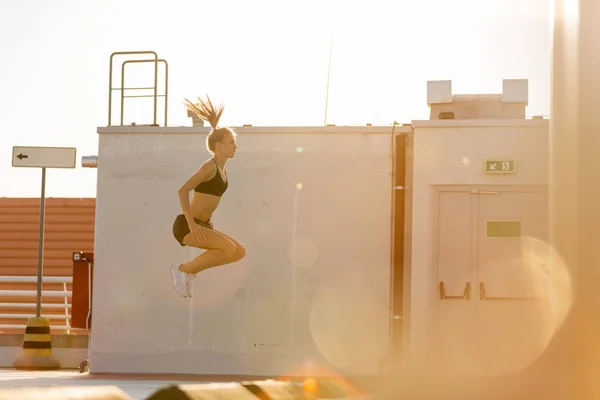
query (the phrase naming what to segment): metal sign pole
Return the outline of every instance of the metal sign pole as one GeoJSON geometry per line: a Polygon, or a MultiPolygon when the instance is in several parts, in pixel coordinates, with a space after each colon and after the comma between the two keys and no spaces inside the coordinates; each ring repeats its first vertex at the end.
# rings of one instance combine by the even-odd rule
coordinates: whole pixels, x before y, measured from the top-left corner
{"type": "Polygon", "coordinates": [[[47,168],[76,168],[76,148],[68,147],[42,147],[20,146],[13,146],[12,165],[14,167],[41,168],[42,174],[40,204],[40,215],[39,232],[38,255],[37,292],[36,309],[36,317],[41,318],[41,308],[44,248],[45,218],[45,200],[46,172],[47,168]]]}
{"type": "Polygon", "coordinates": [[[42,287],[43,267],[44,245],[45,217],[45,194],[46,172],[46,168],[42,166],[42,181],[41,186],[40,209],[39,239],[38,248],[38,266],[37,289],[37,293],[36,316],[39,317],[41,316],[41,299],[42,287]]]}
{"type": "Polygon", "coordinates": [[[14,360],[13,366],[18,369],[40,369],[47,370],[60,368],[60,361],[52,353],[51,329],[50,320],[41,316],[44,250],[45,218],[45,202],[46,168],[63,168],[74,169],[76,165],[76,148],[70,147],[47,147],[13,146],[12,167],[38,168],[42,170],[38,253],[37,293],[36,308],[36,316],[28,319],[25,332],[21,355],[14,360]]]}

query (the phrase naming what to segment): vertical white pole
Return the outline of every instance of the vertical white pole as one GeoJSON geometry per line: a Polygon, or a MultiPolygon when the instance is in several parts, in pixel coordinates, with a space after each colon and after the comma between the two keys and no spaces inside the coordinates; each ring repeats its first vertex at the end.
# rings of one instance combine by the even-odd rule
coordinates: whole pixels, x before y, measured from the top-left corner
{"type": "Polygon", "coordinates": [[[44,245],[45,216],[45,194],[46,168],[42,168],[42,181],[41,185],[40,208],[40,222],[39,231],[38,254],[38,266],[37,289],[37,293],[36,316],[39,317],[41,316],[41,297],[42,285],[43,267],[44,245]]]}
{"type": "Polygon", "coordinates": [[[330,35],[329,57],[328,66],[328,72],[326,90],[325,109],[324,122],[324,126],[328,125],[327,124],[328,105],[329,93],[330,81],[331,67],[332,49],[333,39],[333,35],[330,35]]]}

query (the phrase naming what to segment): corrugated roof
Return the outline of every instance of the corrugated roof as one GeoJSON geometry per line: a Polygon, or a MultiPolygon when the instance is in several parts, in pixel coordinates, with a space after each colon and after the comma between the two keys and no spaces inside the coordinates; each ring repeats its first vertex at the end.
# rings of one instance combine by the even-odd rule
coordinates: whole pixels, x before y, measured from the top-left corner
{"type": "MultiPolygon", "coordinates": [[[[72,253],[76,251],[93,252],[95,219],[95,198],[47,198],[45,213],[44,248],[44,276],[72,277],[72,253]]],[[[0,198],[0,276],[37,276],[40,203],[40,198],[0,198]]],[[[35,295],[18,297],[2,295],[3,290],[26,290],[35,291],[37,287],[35,281],[30,283],[0,283],[0,316],[5,314],[28,314],[35,315],[35,295]],[[15,306],[9,306],[4,303],[33,303],[33,309],[25,309],[15,306]]],[[[1,329],[8,324],[26,324],[26,318],[7,318],[3,316],[0,320],[0,332],[15,331],[11,329],[1,329]]],[[[64,309],[54,308],[42,309],[42,316],[64,315],[64,309]]],[[[43,290],[63,290],[63,285],[59,283],[43,283],[43,290]]],[[[42,303],[64,303],[64,297],[42,297],[42,303]]],[[[51,319],[51,325],[65,325],[64,317],[60,320],[51,319]]],[[[67,283],[67,290],[71,291],[71,284],[67,283]]]]}

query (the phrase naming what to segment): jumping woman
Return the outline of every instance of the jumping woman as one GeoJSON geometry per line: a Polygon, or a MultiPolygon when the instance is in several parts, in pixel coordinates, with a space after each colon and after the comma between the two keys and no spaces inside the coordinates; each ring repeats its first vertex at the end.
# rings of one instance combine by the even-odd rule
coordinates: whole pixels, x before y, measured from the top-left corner
{"type": "Polygon", "coordinates": [[[237,148],[236,141],[236,135],[232,129],[218,126],[224,107],[215,108],[207,95],[207,100],[198,99],[200,104],[196,105],[185,99],[186,108],[196,114],[211,125],[212,129],[207,138],[207,149],[214,156],[203,163],[200,167],[178,190],[182,213],[177,216],[173,224],[173,235],[181,246],[188,246],[207,250],[203,254],[185,263],[171,265],[170,270],[176,292],[183,298],[192,297],[192,283],[197,273],[209,268],[224,265],[241,260],[245,255],[245,248],[232,238],[214,229],[211,219],[213,213],[219,205],[221,197],[228,187],[229,181],[225,164],[228,159],[234,157],[237,148]],[[190,203],[189,194],[193,189],[193,196],[190,203]]]}

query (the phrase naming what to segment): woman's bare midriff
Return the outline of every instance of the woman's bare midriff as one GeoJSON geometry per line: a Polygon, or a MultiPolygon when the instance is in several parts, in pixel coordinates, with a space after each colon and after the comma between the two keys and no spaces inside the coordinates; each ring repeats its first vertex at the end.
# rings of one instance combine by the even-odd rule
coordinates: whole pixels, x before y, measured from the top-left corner
{"type": "Polygon", "coordinates": [[[203,193],[194,192],[190,204],[190,209],[194,218],[198,219],[205,222],[209,220],[215,210],[218,206],[220,202],[220,197],[212,195],[203,194],[203,193]]]}

